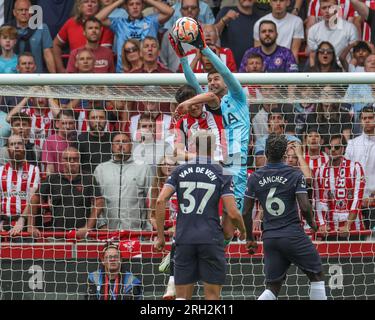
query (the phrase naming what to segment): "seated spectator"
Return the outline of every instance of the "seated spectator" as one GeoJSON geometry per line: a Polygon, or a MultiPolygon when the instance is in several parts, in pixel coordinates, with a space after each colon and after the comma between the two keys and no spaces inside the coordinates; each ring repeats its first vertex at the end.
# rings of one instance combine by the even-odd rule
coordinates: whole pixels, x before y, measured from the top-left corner
{"type": "Polygon", "coordinates": [[[45,140],[48,136],[52,134],[53,128],[53,119],[58,116],[59,108],[56,104],[53,99],[41,98],[25,98],[9,112],[7,119],[9,123],[14,115],[21,112],[27,113],[31,118],[31,123],[32,123],[30,135],[30,142],[42,148],[45,140]]]}
{"type": "MultiPolygon", "coordinates": [[[[175,51],[169,42],[169,35],[172,31],[175,21],[172,24],[173,16],[169,21],[165,23],[164,28],[168,28],[166,32],[163,35],[161,43],[161,55],[160,53],[161,62],[169,69],[173,72],[176,72],[179,68],[180,60],[175,51]]],[[[183,6],[178,2],[173,6],[179,6],[181,12],[179,17],[188,17],[200,22],[201,23],[205,23],[199,18],[200,8],[200,2],[206,6],[208,5],[202,1],[198,0],[181,0],[183,6]]],[[[187,43],[180,43],[185,53],[195,48],[187,43]]]]}
{"type": "MultiPolygon", "coordinates": [[[[95,58],[94,69],[93,71],[96,73],[114,73],[115,69],[114,63],[113,52],[108,48],[100,46],[100,42],[102,29],[102,25],[100,21],[94,17],[89,17],[83,24],[84,31],[84,35],[87,40],[87,42],[84,48],[91,50],[95,58]]],[[[78,71],[76,67],[76,57],[78,52],[81,48],[74,50],[70,53],[66,71],[70,73],[75,73],[78,71]]]]}
{"type": "Polygon", "coordinates": [[[296,61],[298,62],[298,55],[302,42],[304,39],[304,31],[303,22],[301,18],[287,12],[287,7],[289,3],[289,0],[271,0],[270,3],[272,10],[272,12],[259,19],[254,26],[254,46],[256,47],[260,45],[260,23],[263,21],[272,21],[276,24],[277,30],[277,45],[287,48],[291,50],[296,61]]]}
{"type": "MultiPolygon", "coordinates": [[[[160,104],[155,102],[147,101],[148,102],[143,102],[144,108],[143,114],[147,114],[151,116],[156,124],[155,132],[156,136],[156,141],[162,140],[167,142],[173,145],[173,135],[171,138],[170,130],[172,127],[172,119],[171,115],[161,111],[160,104]]],[[[137,130],[139,127],[139,123],[142,113],[133,116],[130,118],[130,122],[128,130],[130,133],[133,141],[139,141],[141,136],[137,136],[137,130]]]]}
{"type": "MultiPolygon", "coordinates": [[[[326,144],[330,135],[335,134],[342,134],[345,138],[349,140],[352,134],[352,118],[348,110],[346,109],[338,103],[323,102],[318,104],[316,112],[312,113],[307,116],[307,122],[308,126],[317,126],[318,131],[324,140],[326,144]]],[[[324,87],[322,92],[325,99],[333,94],[334,89],[328,85],[324,87]]]]}
{"type": "Polygon", "coordinates": [[[27,223],[29,201],[39,187],[40,177],[38,167],[28,163],[25,158],[25,146],[22,136],[12,135],[8,139],[8,146],[9,162],[0,167],[0,175],[2,178],[2,182],[0,185],[1,200],[0,231],[10,231],[10,235],[16,235],[23,231],[27,223]]]}
{"type": "Polygon", "coordinates": [[[340,57],[340,61],[343,68],[346,72],[365,72],[364,65],[367,58],[372,52],[370,45],[363,41],[357,41],[348,45],[343,51],[340,57]],[[349,54],[352,49],[352,54],[353,58],[349,64],[347,60],[349,54]]]}
{"type": "MultiPolygon", "coordinates": [[[[62,73],[66,72],[62,57],[63,50],[66,46],[71,51],[86,46],[87,40],[84,35],[84,31],[83,24],[88,18],[97,14],[99,7],[98,0],[87,1],[85,0],[76,0],[74,12],[74,16],[67,20],[56,36],[53,42],[53,48],[56,64],[57,72],[62,73]]],[[[113,33],[106,27],[102,27],[101,37],[99,42],[101,46],[111,48],[113,41],[113,33]]]]}
{"type": "Polygon", "coordinates": [[[111,160],[112,155],[111,150],[111,134],[106,130],[107,124],[106,111],[101,109],[92,109],[88,111],[88,122],[89,130],[80,134],[77,142],[79,153],[80,151],[82,170],[85,172],[93,173],[98,164],[111,160]]]}
{"type": "Polygon", "coordinates": [[[316,51],[314,63],[307,68],[306,72],[342,72],[342,70],[337,63],[337,59],[334,47],[331,43],[326,41],[322,41],[318,46],[316,51]]]}
{"type": "Polygon", "coordinates": [[[241,60],[248,48],[252,48],[254,45],[253,36],[248,36],[244,37],[244,34],[249,35],[253,35],[253,29],[255,23],[261,16],[254,12],[254,0],[238,0],[235,7],[225,6],[218,12],[215,25],[220,37],[221,45],[231,49],[234,55],[237,67],[241,65],[241,60]]]}
{"type": "Polygon", "coordinates": [[[15,49],[15,54],[20,54],[24,52],[30,52],[33,54],[36,64],[37,69],[36,70],[37,73],[42,73],[48,70],[51,74],[56,72],[56,67],[52,49],[53,45],[48,26],[44,23],[40,26],[37,27],[33,26],[33,22],[31,20],[31,16],[30,12],[31,2],[28,0],[16,0],[15,3],[13,12],[15,20],[9,24],[17,28],[18,37],[15,49]]]}
{"type": "Polygon", "coordinates": [[[101,263],[98,270],[93,272],[90,272],[88,276],[88,294],[85,300],[114,300],[118,301],[127,300],[141,300],[143,297],[142,282],[129,271],[124,271],[124,266],[122,263],[121,253],[119,247],[112,243],[108,242],[103,249],[101,256],[101,263]]]}
{"type": "MultiPolygon", "coordinates": [[[[263,57],[259,54],[255,53],[248,55],[247,62],[245,68],[245,72],[250,73],[263,73],[264,71],[264,66],[263,57]]],[[[260,92],[261,86],[259,85],[247,85],[245,90],[246,94],[248,97],[255,98],[260,97],[261,93],[260,92]]]]}
{"type": "Polygon", "coordinates": [[[27,52],[24,52],[18,56],[17,69],[18,73],[25,74],[31,73],[35,73],[37,69],[37,68],[34,57],[31,53],[27,52]]]}
{"type": "Polygon", "coordinates": [[[313,65],[316,57],[318,45],[323,41],[327,41],[331,43],[335,49],[337,56],[339,57],[344,49],[346,47],[351,43],[358,40],[358,32],[356,27],[351,23],[345,20],[340,17],[334,18],[335,13],[332,9],[333,6],[337,6],[339,0],[320,0],[320,9],[322,13],[323,19],[322,21],[315,24],[309,29],[307,43],[310,54],[309,55],[310,65],[313,65]]]}
{"type": "MultiPolygon", "coordinates": [[[[305,21],[306,27],[306,32],[316,23],[322,21],[322,14],[320,8],[320,0],[310,0],[307,16],[306,23],[305,21]]],[[[338,4],[337,9],[335,9],[335,15],[339,16],[344,19],[348,21],[353,23],[355,15],[355,10],[353,6],[349,0],[340,0],[338,4]]]]}
{"type": "Polygon", "coordinates": [[[92,50],[86,48],[82,48],[77,50],[77,52],[75,60],[75,69],[77,73],[94,73],[95,67],[95,56],[92,51],[92,50]]]}
{"type": "Polygon", "coordinates": [[[125,41],[131,38],[142,40],[147,36],[153,37],[157,37],[159,26],[167,21],[173,15],[173,9],[168,5],[166,3],[154,0],[117,0],[112,4],[102,9],[96,16],[105,25],[111,27],[117,38],[117,59],[116,72],[121,72],[122,54],[121,50],[125,41]],[[108,18],[112,11],[117,8],[123,4],[129,16],[128,18],[108,18]],[[158,13],[145,17],[141,14],[146,3],[157,9],[158,13]],[[125,33],[124,30],[128,30],[125,33]]]}
{"type": "Polygon", "coordinates": [[[285,116],[280,105],[275,108],[271,109],[268,115],[268,133],[261,137],[256,140],[254,152],[255,156],[256,167],[259,168],[264,166],[266,161],[265,152],[266,141],[270,133],[284,134],[289,142],[295,141],[301,143],[299,139],[293,135],[287,134],[286,129],[286,125],[287,123],[284,118],[285,116]]]}
{"type": "Polygon", "coordinates": [[[264,20],[259,23],[259,36],[260,46],[248,49],[243,56],[239,72],[245,72],[246,68],[247,60],[250,55],[256,53],[262,56],[264,64],[264,68],[265,72],[297,72],[298,68],[297,64],[292,52],[288,48],[282,47],[276,44],[277,34],[277,28],[275,22],[264,20]]]}
{"type": "Polygon", "coordinates": [[[172,7],[174,12],[171,18],[165,23],[163,29],[170,30],[177,20],[182,17],[186,16],[189,11],[193,14],[196,19],[203,24],[212,24],[215,22],[215,18],[213,14],[211,9],[207,3],[207,2],[200,0],[178,0],[172,7]]]}
{"type": "MultiPolygon", "coordinates": [[[[73,147],[67,147],[62,153],[62,172],[49,175],[45,181],[41,184],[40,192],[35,194],[32,198],[31,204],[40,207],[41,204],[50,204],[52,216],[52,232],[76,230],[76,238],[84,238],[91,229],[95,228],[97,219],[102,211],[104,206],[104,200],[100,193],[100,189],[92,175],[81,171],[80,164],[80,155],[77,149],[73,147]]],[[[34,233],[39,231],[34,229],[34,233]]]]}
{"type": "Polygon", "coordinates": [[[374,229],[375,225],[375,147],[375,110],[374,106],[366,106],[361,110],[360,117],[363,130],[361,135],[354,139],[348,141],[348,145],[346,149],[345,156],[348,159],[360,163],[364,171],[364,175],[366,178],[366,184],[364,190],[362,205],[363,211],[364,221],[366,228],[374,229]]]}
{"type": "MultiPolygon", "coordinates": [[[[41,148],[30,141],[30,136],[32,121],[30,116],[26,113],[18,113],[14,114],[10,120],[11,134],[22,137],[25,147],[25,158],[28,163],[35,166],[39,166],[39,162],[41,158],[41,148]]],[[[7,146],[0,149],[0,165],[4,165],[10,160],[7,146]]]]}
{"type": "Polygon", "coordinates": [[[320,200],[323,209],[322,213],[324,215],[318,219],[329,225],[327,231],[337,231],[340,237],[348,237],[350,232],[354,230],[364,230],[362,215],[362,205],[363,193],[365,186],[365,180],[362,166],[357,162],[352,161],[344,157],[345,148],[347,144],[344,136],[339,134],[329,136],[329,143],[325,149],[329,156],[329,161],[319,170],[318,179],[323,183],[318,187],[324,189],[323,196],[320,200]]]}
{"type": "Polygon", "coordinates": [[[128,39],[124,44],[122,50],[122,68],[121,72],[127,73],[131,73],[135,70],[141,69],[143,65],[143,61],[141,56],[140,47],[140,43],[138,40],[134,39],[128,39]]]}
{"type": "MultiPolygon", "coordinates": [[[[214,25],[203,25],[203,31],[206,43],[220,58],[224,62],[231,72],[236,72],[237,68],[232,51],[228,48],[224,48],[218,45],[219,39],[217,31],[214,25]]],[[[201,60],[205,58],[205,56],[201,54],[197,54],[199,49],[194,49],[185,53],[189,61],[191,68],[194,73],[200,73],[210,71],[205,68],[201,60]]]]}
{"type": "Polygon", "coordinates": [[[56,133],[48,137],[45,142],[43,146],[42,157],[42,161],[45,167],[45,171],[47,175],[55,173],[59,173],[63,172],[62,153],[69,145],[72,141],[76,141],[76,137],[75,124],[74,114],[72,110],[61,110],[57,118],[56,123],[56,133]]]}
{"type": "Polygon", "coordinates": [[[100,187],[102,195],[105,200],[105,209],[98,223],[98,227],[110,230],[129,230],[138,231],[151,229],[146,202],[151,185],[152,173],[150,166],[146,164],[136,163],[132,157],[132,144],[130,136],[124,133],[115,133],[112,137],[112,160],[99,164],[94,171],[94,175],[100,187]]]}
{"type": "Polygon", "coordinates": [[[1,49],[0,64],[0,73],[17,73],[17,68],[18,56],[14,52],[14,47],[16,46],[17,38],[17,29],[13,27],[9,26],[2,26],[0,29],[0,45],[1,49]]]}
{"type": "Polygon", "coordinates": [[[170,73],[171,71],[161,64],[159,60],[160,50],[159,43],[157,39],[150,36],[146,36],[141,42],[141,54],[143,65],[141,68],[133,70],[132,73],[170,73]]]}

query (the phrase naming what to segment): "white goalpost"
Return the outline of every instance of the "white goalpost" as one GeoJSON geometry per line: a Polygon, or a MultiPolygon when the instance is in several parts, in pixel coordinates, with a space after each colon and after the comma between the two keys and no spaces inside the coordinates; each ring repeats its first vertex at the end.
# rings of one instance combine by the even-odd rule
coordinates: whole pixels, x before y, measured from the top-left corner
{"type": "MultiPolygon", "coordinates": [[[[46,228],[45,222],[52,217],[54,208],[50,207],[46,211],[42,205],[38,212],[42,234],[41,239],[31,239],[25,230],[24,236],[30,241],[21,241],[22,237],[12,238],[7,231],[1,232],[0,254],[1,258],[0,277],[0,299],[86,299],[88,273],[95,271],[99,266],[101,253],[105,240],[109,238],[120,243],[125,268],[141,279],[144,299],[161,299],[167,283],[168,276],[158,271],[160,261],[167,252],[161,254],[154,251],[152,244],[155,234],[150,226],[145,232],[137,230],[130,236],[126,230],[113,230],[109,233],[92,232],[82,241],[59,230],[58,234],[49,224],[46,228]]],[[[179,86],[187,83],[183,74],[5,74],[0,76],[1,110],[9,110],[24,97],[53,99],[60,110],[72,108],[76,115],[78,135],[90,130],[86,112],[98,101],[110,115],[105,131],[121,131],[132,126],[131,117],[143,112],[148,102],[156,104],[152,112],[173,115],[176,105],[174,96],[179,86]],[[78,100],[74,107],[68,107],[71,100],[78,100]]],[[[325,103],[338,103],[345,106],[353,124],[359,126],[359,107],[375,103],[375,73],[283,73],[265,74],[235,74],[246,92],[252,119],[263,104],[288,104],[293,111],[295,104],[306,103],[314,104],[325,103]]],[[[359,233],[356,241],[344,241],[333,232],[331,242],[320,234],[313,238],[323,262],[328,299],[375,299],[375,245],[371,230],[359,233]]],[[[264,291],[263,248],[260,244],[257,254],[251,256],[246,253],[243,243],[233,242],[226,248],[228,263],[226,283],[223,289],[223,299],[236,300],[255,299],[264,291]]],[[[309,299],[309,284],[304,274],[293,266],[289,271],[279,299],[309,299]]],[[[207,86],[207,74],[196,74],[201,86],[207,86]]],[[[194,294],[194,298],[202,298],[203,291],[200,285],[194,294]]],[[[22,110],[26,111],[33,106],[26,104],[22,110]]],[[[153,163],[155,170],[156,175],[157,163],[153,163]]]]}

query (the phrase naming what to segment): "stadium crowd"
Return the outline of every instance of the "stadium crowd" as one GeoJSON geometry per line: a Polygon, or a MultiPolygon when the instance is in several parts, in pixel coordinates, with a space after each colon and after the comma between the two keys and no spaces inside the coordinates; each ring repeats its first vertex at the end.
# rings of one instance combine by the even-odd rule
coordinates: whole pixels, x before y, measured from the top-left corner
{"type": "MultiPolygon", "coordinates": [[[[170,1],[148,0],[71,0],[64,1],[44,0],[0,0],[0,73],[167,73],[182,72],[180,60],[168,41],[168,35],[175,21],[181,16],[194,18],[202,24],[206,43],[227,66],[231,72],[375,72],[375,0],[228,0],[216,1],[190,0],[170,1]],[[35,4],[43,9],[43,23],[36,28],[29,24],[36,21],[28,9],[35,4]]],[[[154,203],[167,177],[175,165],[191,158],[187,140],[199,128],[213,128],[219,133],[223,128],[221,116],[199,108],[176,109],[174,104],[149,102],[72,100],[2,96],[0,107],[0,137],[1,215],[0,230],[16,235],[25,230],[38,238],[41,231],[74,231],[77,238],[84,238],[89,230],[155,230],[154,203]]],[[[271,104],[251,105],[251,134],[248,159],[248,174],[265,165],[265,141],[270,133],[285,134],[289,142],[286,163],[300,168],[306,177],[320,233],[327,236],[329,231],[337,231],[340,237],[347,237],[350,231],[375,228],[375,107],[371,105],[328,103],[317,103],[271,104]]],[[[214,66],[199,50],[188,44],[182,43],[189,63],[195,73],[210,73],[214,66]]],[[[248,97],[264,96],[283,90],[276,86],[267,87],[249,86],[243,88],[248,97]]],[[[165,228],[172,234],[177,208],[176,198],[171,198],[165,228]]],[[[254,229],[261,230],[262,211],[257,209],[254,229]]],[[[326,85],[321,92],[326,96],[335,96],[334,87],[326,85]]],[[[225,152],[225,142],[218,140],[218,161],[225,152]]],[[[311,89],[307,86],[298,88],[297,95],[308,96],[311,89]]],[[[348,86],[347,97],[358,94],[358,87],[348,86]]],[[[371,87],[362,84],[360,92],[371,96],[371,87]]],[[[176,100],[181,102],[193,96],[181,97],[177,91],[176,100]]]]}

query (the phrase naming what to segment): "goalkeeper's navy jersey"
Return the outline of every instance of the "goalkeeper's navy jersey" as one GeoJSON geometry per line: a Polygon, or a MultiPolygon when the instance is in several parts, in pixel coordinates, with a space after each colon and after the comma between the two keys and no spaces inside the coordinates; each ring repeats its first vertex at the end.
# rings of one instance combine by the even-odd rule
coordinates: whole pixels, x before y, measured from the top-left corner
{"type": "Polygon", "coordinates": [[[219,202],[221,197],[228,196],[233,196],[232,176],[223,174],[223,169],[220,165],[211,163],[209,158],[200,157],[186,164],[178,166],[171,175],[165,184],[174,188],[176,192],[179,205],[176,226],[176,244],[222,244],[224,239],[219,214],[219,202]]]}
{"type": "Polygon", "coordinates": [[[245,196],[251,198],[260,200],[264,213],[263,222],[263,238],[276,238],[296,235],[304,232],[301,226],[296,198],[296,193],[307,193],[305,178],[302,172],[298,169],[287,165],[283,163],[277,163],[273,164],[269,163],[264,167],[256,171],[249,177],[245,196]]]}

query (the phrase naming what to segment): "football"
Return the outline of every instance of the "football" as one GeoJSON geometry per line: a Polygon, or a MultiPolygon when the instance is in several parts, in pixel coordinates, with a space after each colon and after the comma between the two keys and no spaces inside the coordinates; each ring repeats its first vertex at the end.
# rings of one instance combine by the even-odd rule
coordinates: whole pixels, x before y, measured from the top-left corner
{"type": "Polygon", "coordinates": [[[178,19],[174,25],[173,30],[173,35],[180,41],[186,43],[190,43],[195,40],[196,40],[199,31],[197,22],[192,18],[187,17],[183,17],[178,19]]]}

